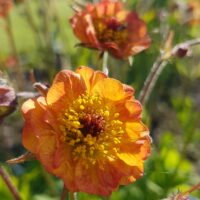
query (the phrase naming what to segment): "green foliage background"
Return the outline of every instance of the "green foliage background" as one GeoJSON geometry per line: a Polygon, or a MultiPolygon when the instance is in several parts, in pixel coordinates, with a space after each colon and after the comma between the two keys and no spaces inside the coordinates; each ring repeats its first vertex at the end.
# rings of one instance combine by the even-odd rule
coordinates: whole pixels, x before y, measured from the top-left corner
{"type": "MultiPolygon", "coordinates": [[[[171,59],[162,73],[144,110],[143,118],[150,128],[152,139],[152,153],[150,157],[145,163],[145,175],[135,183],[121,187],[110,196],[110,200],[158,200],[188,189],[200,181],[200,121],[200,48],[194,46],[192,54],[188,57],[171,59]]],[[[16,3],[9,16],[14,37],[14,41],[22,63],[22,68],[25,79],[23,90],[34,92],[30,78],[31,70],[33,70],[38,81],[50,83],[58,70],[62,69],[74,69],[82,64],[100,70],[103,64],[98,52],[82,48],[74,47],[78,42],[72,32],[68,19],[73,15],[73,10],[69,7],[75,3],[69,0],[26,0],[21,3],[16,3]]],[[[148,0],[130,0],[125,2],[128,9],[135,9],[147,24],[149,33],[152,39],[152,44],[150,48],[134,57],[131,67],[127,60],[120,61],[109,57],[108,64],[111,76],[135,87],[137,98],[145,80],[154,62],[164,47],[164,40],[171,29],[174,33],[173,45],[199,36],[200,24],[194,25],[184,22],[184,9],[175,7],[180,1],[176,0],[148,0]]],[[[0,148],[0,163],[7,169],[24,200],[57,200],[62,190],[62,181],[46,173],[42,167],[36,160],[12,166],[5,165],[5,160],[18,156],[25,151],[21,144],[21,131],[23,123],[19,109],[1,124],[0,140],[2,144],[0,148]]],[[[16,79],[17,67],[9,62],[13,55],[6,27],[7,21],[0,18],[0,68],[10,85],[14,87],[18,92],[22,90],[19,86],[20,80],[16,79]]],[[[0,177],[0,199],[11,200],[12,197],[4,183],[0,177]]],[[[96,196],[80,193],[77,199],[84,200],[97,200],[102,198],[96,196]]],[[[200,190],[191,194],[197,199],[200,198],[200,190]]],[[[19,101],[20,105],[25,100],[20,97],[19,101]]],[[[190,1],[181,1],[185,5],[190,1]]]]}

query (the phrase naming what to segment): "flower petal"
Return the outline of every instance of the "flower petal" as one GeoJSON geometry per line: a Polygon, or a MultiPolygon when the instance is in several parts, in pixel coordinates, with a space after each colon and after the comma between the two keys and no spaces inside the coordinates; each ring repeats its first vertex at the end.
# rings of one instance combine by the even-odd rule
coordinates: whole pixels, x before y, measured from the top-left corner
{"type": "Polygon", "coordinates": [[[83,44],[89,45],[89,46],[94,48],[98,48],[99,44],[98,45],[98,41],[95,35],[95,30],[92,23],[92,19],[90,15],[85,12],[79,12],[81,13],[76,13],[75,16],[70,19],[70,22],[72,26],[74,33],[80,40],[83,44]]]}
{"type": "Polygon", "coordinates": [[[97,82],[94,86],[92,90],[92,93],[96,93],[105,98],[106,99],[113,101],[119,101],[124,99],[128,97],[129,95],[129,94],[125,92],[122,84],[117,80],[109,78],[105,78],[107,79],[102,79],[101,81],[97,82]]]}
{"type": "Polygon", "coordinates": [[[151,140],[149,136],[144,136],[146,137],[141,138],[136,141],[132,142],[131,141],[123,142],[120,147],[120,150],[118,154],[118,157],[124,162],[128,165],[133,166],[137,166],[141,171],[143,168],[143,160],[147,158],[147,157],[150,153],[150,146],[151,140]]]}
{"type": "Polygon", "coordinates": [[[116,103],[116,110],[119,114],[120,112],[120,118],[122,121],[126,121],[137,120],[141,118],[141,114],[142,108],[140,102],[135,100],[126,100],[128,101],[118,103],[117,105],[116,103]]]}
{"type": "Polygon", "coordinates": [[[112,163],[115,168],[117,168],[117,170],[121,172],[122,176],[121,181],[120,179],[120,184],[122,185],[126,185],[133,182],[137,179],[143,175],[143,169],[139,169],[138,166],[132,166],[128,165],[121,160],[116,160],[116,161],[112,163]]]}
{"type": "Polygon", "coordinates": [[[135,141],[139,138],[141,138],[149,135],[149,131],[147,127],[140,121],[134,121],[132,122],[126,122],[125,125],[126,135],[130,138],[126,138],[125,140],[129,139],[128,140],[128,141],[131,140],[131,141],[135,141]]]}
{"type": "Polygon", "coordinates": [[[108,161],[102,165],[101,166],[101,162],[91,165],[85,166],[85,161],[81,161],[77,164],[76,168],[76,172],[75,177],[78,188],[80,191],[84,191],[93,194],[97,194],[101,195],[106,196],[110,195],[112,191],[118,187],[118,182],[120,181],[121,177],[121,176],[118,172],[108,161]],[[88,177],[88,173],[89,171],[90,175],[88,177]]]}
{"type": "Polygon", "coordinates": [[[46,101],[47,99],[47,104],[57,113],[56,111],[61,110],[65,110],[63,109],[67,108],[70,103],[81,94],[85,92],[86,88],[86,87],[83,80],[80,76],[80,75],[71,71],[67,70],[62,70],[64,71],[59,72],[55,78],[54,81],[47,94],[46,101]]]}
{"type": "Polygon", "coordinates": [[[128,93],[131,99],[132,97],[133,99],[133,96],[135,92],[136,91],[132,88],[134,87],[128,86],[130,85],[123,84],[124,91],[128,93]]]}
{"type": "Polygon", "coordinates": [[[22,140],[23,144],[27,149],[33,153],[36,153],[36,148],[38,144],[38,139],[42,136],[44,136],[53,135],[55,130],[57,130],[57,126],[55,120],[49,111],[46,110],[46,102],[44,97],[40,97],[36,99],[31,99],[25,102],[22,106],[22,112],[26,123],[25,124],[23,131],[23,135],[22,140]]]}
{"type": "Polygon", "coordinates": [[[26,124],[25,125],[23,129],[22,138],[22,142],[23,146],[31,152],[34,153],[36,153],[36,149],[38,142],[38,141],[34,133],[33,131],[32,133],[32,128],[28,123],[26,124]]]}
{"type": "MultiPolygon", "coordinates": [[[[98,6],[92,6],[93,9],[89,9],[88,10],[89,12],[93,11],[92,14],[94,18],[99,18],[110,17],[114,16],[121,10],[123,6],[121,2],[119,1],[114,2],[113,0],[113,2],[109,0],[104,0],[100,1],[97,5],[98,6]]],[[[90,7],[91,8],[91,4],[89,5],[90,7]]]]}
{"type": "Polygon", "coordinates": [[[132,152],[128,153],[130,152],[123,153],[119,153],[118,156],[123,162],[130,166],[136,166],[140,169],[143,169],[143,162],[138,154],[134,154],[133,151],[132,152]]]}
{"type": "Polygon", "coordinates": [[[94,71],[93,69],[86,67],[82,66],[80,67],[76,70],[81,76],[85,82],[86,86],[88,91],[90,92],[90,91],[94,86],[97,82],[105,78],[107,78],[107,77],[103,72],[99,71],[94,71]]]}
{"type": "Polygon", "coordinates": [[[36,149],[36,153],[37,159],[41,161],[41,162],[47,170],[47,171],[52,172],[53,167],[52,166],[53,161],[53,157],[56,147],[57,142],[56,141],[56,136],[54,135],[49,135],[47,136],[42,136],[38,139],[38,143],[36,149]]]}
{"type": "Polygon", "coordinates": [[[73,192],[77,191],[77,190],[74,172],[75,162],[74,162],[72,154],[71,149],[69,146],[64,143],[57,147],[57,148],[55,151],[53,156],[52,167],[53,168],[51,172],[52,173],[59,177],[63,179],[66,187],[71,191],[73,192]]]}

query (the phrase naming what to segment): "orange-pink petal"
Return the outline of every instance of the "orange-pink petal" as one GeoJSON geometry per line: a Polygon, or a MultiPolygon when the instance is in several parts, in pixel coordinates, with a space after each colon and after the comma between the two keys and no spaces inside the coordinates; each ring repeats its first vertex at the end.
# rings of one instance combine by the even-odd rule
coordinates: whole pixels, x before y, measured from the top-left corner
{"type": "Polygon", "coordinates": [[[102,72],[100,71],[94,71],[93,69],[83,66],[82,66],[80,67],[76,70],[81,76],[85,82],[87,89],[88,92],[90,93],[90,92],[97,82],[101,81],[103,79],[108,77],[102,72]]]}
{"type": "Polygon", "coordinates": [[[26,122],[23,131],[23,135],[22,140],[23,144],[27,149],[33,153],[37,153],[37,147],[40,137],[45,136],[50,136],[54,134],[54,131],[58,130],[57,129],[57,125],[50,112],[46,110],[46,102],[44,97],[38,97],[40,98],[27,100],[22,106],[22,113],[26,122]]]}
{"type": "Polygon", "coordinates": [[[81,191],[84,191],[93,194],[97,194],[101,195],[106,196],[110,195],[112,191],[116,189],[121,178],[121,174],[119,173],[118,173],[117,169],[112,166],[108,161],[104,161],[107,163],[104,163],[100,161],[93,165],[89,165],[87,166],[86,167],[85,162],[80,161],[76,166],[75,171],[75,177],[78,189],[81,191]],[[88,177],[88,173],[89,171],[90,175],[88,177]]]}
{"type": "Polygon", "coordinates": [[[55,78],[54,81],[47,94],[46,100],[49,107],[50,107],[57,113],[58,110],[63,110],[69,106],[69,104],[81,94],[85,92],[86,88],[86,87],[83,80],[80,76],[80,75],[71,71],[67,70],[62,70],[64,71],[59,72],[55,78]]]}
{"type": "Polygon", "coordinates": [[[118,80],[109,78],[105,78],[107,79],[102,79],[101,81],[97,82],[94,86],[92,90],[92,93],[94,93],[98,94],[108,100],[113,101],[120,101],[126,99],[129,95],[129,94],[125,92],[123,86],[118,80]]]}

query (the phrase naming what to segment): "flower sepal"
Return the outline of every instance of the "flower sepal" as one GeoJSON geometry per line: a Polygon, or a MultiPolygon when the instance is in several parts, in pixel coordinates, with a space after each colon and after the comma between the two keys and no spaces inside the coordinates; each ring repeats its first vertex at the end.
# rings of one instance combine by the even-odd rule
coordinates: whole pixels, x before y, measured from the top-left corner
{"type": "Polygon", "coordinates": [[[45,96],[46,96],[46,95],[48,91],[48,86],[44,84],[39,82],[35,82],[33,85],[34,88],[38,91],[40,95],[45,96]]]}
{"type": "Polygon", "coordinates": [[[25,161],[34,160],[36,159],[35,155],[30,152],[27,151],[26,153],[18,157],[14,158],[11,159],[6,161],[8,164],[17,164],[25,162],[25,161]]]}

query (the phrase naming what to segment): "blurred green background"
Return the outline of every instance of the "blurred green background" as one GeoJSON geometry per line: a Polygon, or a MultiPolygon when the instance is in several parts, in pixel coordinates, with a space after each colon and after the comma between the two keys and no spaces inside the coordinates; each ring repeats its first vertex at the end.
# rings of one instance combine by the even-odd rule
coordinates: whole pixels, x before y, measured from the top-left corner
{"type": "MultiPolygon", "coordinates": [[[[170,59],[167,65],[160,76],[151,96],[144,109],[143,116],[143,121],[148,124],[153,139],[151,156],[145,163],[145,175],[135,183],[122,187],[111,195],[110,200],[159,200],[189,189],[200,181],[200,52],[199,46],[193,48],[187,57],[170,59]]],[[[16,1],[7,18],[0,18],[0,64],[1,76],[7,79],[10,86],[14,87],[17,92],[35,92],[31,84],[35,80],[50,84],[55,74],[61,69],[75,69],[82,64],[100,70],[103,64],[98,52],[74,46],[79,42],[73,34],[68,20],[74,13],[71,7],[76,2],[68,0],[20,0],[16,1]],[[21,59],[20,68],[16,64],[17,57],[21,59]]],[[[147,23],[149,35],[152,39],[152,44],[149,49],[135,56],[131,65],[125,60],[117,60],[111,57],[108,58],[109,75],[122,81],[134,87],[136,91],[136,99],[154,62],[164,48],[164,43],[170,30],[175,34],[171,45],[195,38],[200,37],[200,1],[185,0],[127,0],[125,3],[128,9],[136,10],[140,16],[147,23]]],[[[15,165],[4,164],[6,160],[20,155],[25,152],[21,144],[21,132],[23,125],[22,118],[19,109],[4,120],[0,127],[0,163],[7,169],[24,200],[58,200],[63,184],[60,180],[46,173],[37,161],[32,161],[15,165]]],[[[12,197],[4,183],[0,177],[0,200],[11,200],[12,197]]],[[[95,200],[103,198],[80,193],[77,199],[84,200],[90,199],[95,200]]],[[[200,191],[196,191],[191,195],[196,199],[200,198],[200,191]]],[[[26,99],[18,98],[19,105],[26,99]]]]}

